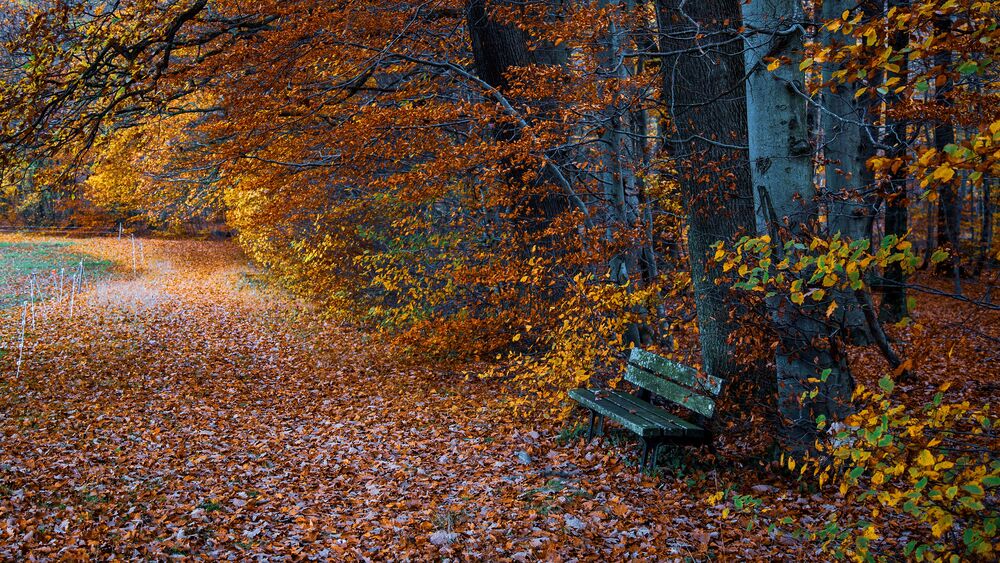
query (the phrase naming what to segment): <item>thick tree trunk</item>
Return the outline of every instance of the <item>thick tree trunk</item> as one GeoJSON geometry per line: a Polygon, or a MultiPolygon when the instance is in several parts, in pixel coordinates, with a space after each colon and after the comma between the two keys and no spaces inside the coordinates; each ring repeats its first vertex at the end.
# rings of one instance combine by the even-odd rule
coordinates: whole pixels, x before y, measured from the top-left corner
{"type": "Polygon", "coordinates": [[[677,164],[688,225],[688,246],[703,362],[706,372],[731,381],[746,378],[747,370],[739,366],[728,338],[738,325],[739,302],[730,287],[714,283],[722,273],[721,268],[708,266],[712,245],[720,240],[732,245],[740,235],[755,233],[752,186],[748,161],[744,77],[743,45],[737,31],[741,17],[739,0],[712,0],[685,3],[680,0],[660,0],[658,12],[663,68],[663,102],[671,119],[666,132],[668,153],[677,164]]]}
{"type": "MultiPolygon", "coordinates": [[[[466,11],[468,28],[471,42],[475,72],[485,82],[506,94],[509,90],[509,74],[512,69],[533,64],[546,65],[565,64],[567,57],[565,49],[549,45],[543,45],[535,49],[529,49],[529,35],[515,26],[498,22],[489,16],[486,0],[467,0],[466,11]]],[[[547,194],[542,197],[532,197],[529,207],[536,220],[532,228],[536,230],[541,229],[570,206],[561,194],[547,194]]],[[[497,141],[506,142],[517,140],[522,132],[517,124],[506,123],[498,126],[493,135],[497,141]]],[[[522,174],[515,172],[509,176],[514,179],[522,174]]],[[[542,174],[542,181],[550,177],[546,174],[542,174]]],[[[543,114],[547,108],[543,107],[539,109],[543,114]]]]}
{"type": "MultiPolygon", "coordinates": [[[[760,235],[770,235],[779,253],[784,242],[813,231],[818,212],[817,193],[812,174],[812,149],[808,141],[806,102],[802,95],[803,75],[799,67],[803,54],[802,28],[799,24],[804,18],[796,0],[752,0],[742,6],[743,20],[747,28],[745,62],[748,70],[747,101],[749,152],[755,199],[757,228],[760,235]],[[765,67],[774,58],[785,61],[773,73],[765,67]]],[[[786,448],[797,455],[812,448],[817,436],[815,419],[819,414],[835,420],[849,412],[853,381],[837,340],[831,336],[817,304],[796,306],[782,293],[769,299],[769,305],[779,340],[775,358],[778,393],[779,411],[784,420],[780,433],[786,448]],[[815,395],[810,392],[818,386],[809,381],[823,379],[815,395]]]]}

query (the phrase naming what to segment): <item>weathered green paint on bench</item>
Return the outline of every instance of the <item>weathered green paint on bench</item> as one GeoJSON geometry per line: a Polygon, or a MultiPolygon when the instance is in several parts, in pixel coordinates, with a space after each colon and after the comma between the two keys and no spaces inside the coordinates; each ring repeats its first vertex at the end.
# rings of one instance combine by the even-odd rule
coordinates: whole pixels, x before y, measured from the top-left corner
{"type": "Polygon", "coordinates": [[[610,417],[640,436],[675,436],[694,437],[704,435],[704,430],[697,426],[672,415],[648,403],[642,401],[628,394],[611,390],[596,391],[587,389],[576,389],[568,393],[572,398],[586,407],[602,415],[610,417]]]}
{"type": "Polygon", "coordinates": [[[618,395],[622,401],[634,408],[644,406],[657,415],[659,420],[666,424],[671,424],[678,427],[683,430],[685,436],[693,437],[705,435],[705,430],[698,425],[673,415],[662,409],[644,401],[633,395],[618,392],[618,395]]]}
{"type": "Polygon", "coordinates": [[[663,425],[657,421],[651,420],[640,415],[637,409],[631,409],[626,406],[622,406],[610,397],[610,391],[602,391],[596,392],[586,389],[577,389],[570,392],[570,396],[583,405],[599,414],[613,419],[632,432],[642,437],[659,436],[663,434],[663,425]]]}
{"type": "Polygon", "coordinates": [[[721,391],[723,380],[719,378],[709,375],[702,376],[692,368],[675,362],[638,348],[632,348],[629,363],[637,366],[649,372],[671,379],[679,384],[709,393],[713,396],[717,396],[721,391]]]}
{"type": "Polygon", "coordinates": [[[591,412],[591,423],[588,432],[588,441],[593,434],[595,415],[600,417],[602,429],[604,417],[613,419],[642,439],[643,447],[640,468],[645,468],[651,445],[654,465],[659,446],[668,441],[684,443],[703,443],[710,440],[709,432],[696,424],[677,417],[645,400],[652,393],[710,419],[715,413],[715,404],[713,398],[719,394],[724,380],[711,376],[701,376],[694,369],[633,347],[623,379],[637,386],[644,395],[640,397],[613,390],[576,389],[569,392],[569,396],[591,412]]]}
{"type": "Polygon", "coordinates": [[[625,380],[677,404],[685,407],[694,412],[710,417],[714,416],[715,404],[711,398],[698,394],[671,381],[661,378],[633,365],[629,365],[626,371],[625,380]]]}

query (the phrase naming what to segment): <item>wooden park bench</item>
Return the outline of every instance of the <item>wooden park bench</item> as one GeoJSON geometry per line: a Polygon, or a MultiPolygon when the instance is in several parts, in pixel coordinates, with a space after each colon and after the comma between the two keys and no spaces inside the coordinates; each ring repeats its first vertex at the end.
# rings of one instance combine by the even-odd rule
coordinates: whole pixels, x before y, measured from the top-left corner
{"type": "Polygon", "coordinates": [[[652,452],[651,468],[655,465],[659,447],[666,443],[685,445],[711,443],[710,432],[697,424],[682,419],[651,403],[651,395],[656,395],[669,402],[682,406],[707,419],[711,419],[715,411],[715,398],[719,395],[724,381],[711,375],[701,376],[695,369],[666,359],[638,348],[632,348],[624,379],[637,387],[635,395],[611,389],[577,389],[570,391],[569,396],[582,406],[590,410],[590,422],[587,438],[588,442],[593,438],[595,417],[599,417],[599,432],[603,433],[604,417],[610,418],[640,437],[643,445],[639,470],[643,471],[652,452]]]}

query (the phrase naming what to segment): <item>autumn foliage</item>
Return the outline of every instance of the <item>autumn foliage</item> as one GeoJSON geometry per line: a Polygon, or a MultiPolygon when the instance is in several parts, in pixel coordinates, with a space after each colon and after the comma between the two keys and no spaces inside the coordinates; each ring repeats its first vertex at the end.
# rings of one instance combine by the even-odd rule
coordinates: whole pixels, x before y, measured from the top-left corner
{"type": "MultiPolygon", "coordinates": [[[[447,0],[418,4],[378,1],[129,0],[118,2],[0,0],[0,211],[7,225],[115,233],[119,267],[141,280],[143,268],[128,252],[132,233],[233,235],[260,278],[302,306],[309,323],[350,325],[400,365],[364,384],[367,393],[397,376],[435,394],[434,376],[495,396],[488,409],[507,424],[574,425],[568,389],[618,384],[627,349],[638,345],[728,380],[721,416],[714,424],[724,451],[711,459],[751,459],[852,510],[805,522],[738,488],[708,492],[708,511],[762,531],[773,540],[786,534],[843,557],[988,558],[995,556],[997,467],[992,390],[978,372],[959,398],[920,396],[945,384],[934,377],[958,370],[928,325],[962,339],[968,369],[988,371],[996,346],[996,179],[1000,174],[1000,117],[996,3],[968,0],[678,2],[447,0]],[[886,516],[915,525],[914,539],[897,546],[898,526],[874,524],[886,516]],[[936,325],[950,311],[945,302],[978,321],[936,325]],[[773,435],[787,458],[770,460],[773,435]],[[777,116],[781,131],[767,131],[764,122],[777,116]],[[768,108],[778,94],[792,102],[768,108]]],[[[282,314],[273,302],[248,312],[211,273],[221,258],[200,246],[174,248],[197,255],[195,273],[247,322],[282,314]]],[[[591,522],[617,521],[630,512],[617,488],[586,507],[591,522]]],[[[710,532],[701,529],[688,554],[714,558],[710,532]]],[[[434,550],[418,540],[395,547],[415,557],[434,550]]],[[[109,544],[114,551],[146,533],[138,526],[109,544]]],[[[265,386],[313,392],[281,376],[265,386]]],[[[180,282],[153,266],[146,272],[167,285],[180,282]]],[[[275,363],[299,368],[273,343],[275,363]]],[[[650,542],[635,536],[620,544],[647,550],[650,542]]],[[[316,514],[297,515],[307,537],[316,514]]],[[[214,540],[175,542],[208,550],[214,540]]],[[[197,316],[209,315],[210,304],[196,298],[197,316]]],[[[537,545],[533,556],[566,555],[537,545]]],[[[464,508],[455,529],[476,519],[464,508]]],[[[327,373],[323,385],[347,394],[327,373]]],[[[74,396],[65,377],[52,384],[74,396]]],[[[543,482],[529,497],[550,494],[543,482]]],[[[272,345],[273,335],[246,334],[272,345]]]]}

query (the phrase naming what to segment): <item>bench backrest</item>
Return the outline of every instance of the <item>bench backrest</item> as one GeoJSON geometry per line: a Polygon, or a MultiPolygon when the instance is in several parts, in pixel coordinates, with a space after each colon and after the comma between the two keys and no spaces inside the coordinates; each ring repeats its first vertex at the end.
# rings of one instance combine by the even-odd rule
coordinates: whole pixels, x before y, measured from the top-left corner
{"type": "Polygon", "coordinates": [[[624,380],[707,417],[713,417],[715,410],[715,399],[719,394],[723,384],[722,379],[709,375],[700,375],[695,369],[672,361],[638,348],[632,348],[624,380]]]}

